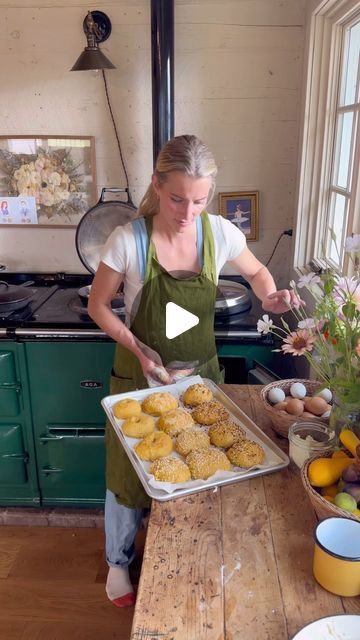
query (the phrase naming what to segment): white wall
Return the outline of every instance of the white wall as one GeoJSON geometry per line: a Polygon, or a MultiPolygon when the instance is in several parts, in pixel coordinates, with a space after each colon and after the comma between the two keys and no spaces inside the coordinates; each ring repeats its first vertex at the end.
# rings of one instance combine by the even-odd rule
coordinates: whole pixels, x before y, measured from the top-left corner
{"type": "MultiPolygon", "coordinates": [[[[260,190],[259,241],[249,245],[261,261],[267,260],[281,231],[293,226],[298,152],[300,98],[305,31],[305,0],[175,0],[176,13],[175,76],[175,133],[196,133],[206,141],[214,152],[219,165],[218,191],[260,190]]],[[[95,135],[96,142],[97,186],[124,186],[125,181],[106,104],[101,75],[93,72],[68,72],[86,43],[81,24],[88,9],[101,9],[111,17],[113,32],[102,48],[118,69],[107,72],[110,95],[119,131],[134,201],[138,202],[149,181],[152,167],[150,24],[150,0],[78,1],[60,0],[53,7],[50,0],[0,0],[1,32],[0,38],[1,134],[95,135]]],[[[74,249],[75,229],[43,228],[0,228],[0,263],[6,264],[9,270],[24,270],[81,272],[83,268],[74,249]]],[[[291,239],[283,237],[270,267],[280,285],[287,285],[291,239]]],[[[217,197],[209,210],[217,211],[217,197]]]]}

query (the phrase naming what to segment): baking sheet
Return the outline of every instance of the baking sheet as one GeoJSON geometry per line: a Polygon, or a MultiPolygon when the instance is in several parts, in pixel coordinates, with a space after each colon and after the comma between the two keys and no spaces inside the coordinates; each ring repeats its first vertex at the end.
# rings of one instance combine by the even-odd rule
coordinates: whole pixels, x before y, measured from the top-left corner
{"type": "MultiPolygon", "coordinates": [[[[286,467],[289,463],[289,458],[265,433],[214,383],[208,379],[204,379],[199,376],[191,376],[175,384],[139,390],[105,397],[101,402],[105,412],[117,434],[146,492],[149,496],[160,501],[164,501],[219,486],[232,483],[273,472],[286,467]],[[149,471],[151,463],[140,459],[132,448],[141,440],[124,436],[121,427],[123,421],[114,417],[111,407],[118,401],[124,398],[133,398],[140,402],[151,393],[168,391],[179,400],[179,406],[188,411],[192,410],[182,404],[180,398],[185,389],[194,383],[203,383],[212,390],[215,399],[222,403],[230,413],[230,418],[245,430],[247,438],[259,443],[265,451],[265,460],[263,464],[247,469],[233,466],[233,471],[219,471],[206,480],[191,480],[185,483],[167,483],[156,481],[149,471]]],[[[174,450],[171,455],[185,459],[174,450]]]]}

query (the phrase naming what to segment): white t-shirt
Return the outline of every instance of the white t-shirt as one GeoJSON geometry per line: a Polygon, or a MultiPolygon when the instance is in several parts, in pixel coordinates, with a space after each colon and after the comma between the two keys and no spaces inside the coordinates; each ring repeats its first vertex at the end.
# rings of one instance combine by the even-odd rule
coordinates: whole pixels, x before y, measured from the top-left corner
{"type": "MultiPolygon", "coordinates": [[[[125,225],[117,227],[111,234],[104,245],[101,255],[101,261],[117,272],[124,274],[124,294],[126,314],[128,318],[136,296],[142,287],[135,239],[131,222],[125,225]]],[[[225,264],[239,256],[246,245],[246,238],[242,231],[228,220],[220,215],[208,214],[214,240],[216,269],[216,277],[218,281],[220,271],[225,264]]]]}

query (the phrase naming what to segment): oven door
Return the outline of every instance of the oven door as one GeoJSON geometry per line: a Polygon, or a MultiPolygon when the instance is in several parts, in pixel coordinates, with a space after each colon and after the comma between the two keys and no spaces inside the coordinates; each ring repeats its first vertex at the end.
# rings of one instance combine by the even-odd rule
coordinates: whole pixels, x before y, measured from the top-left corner
{"type": "Polygon", "coordinates": [[[103,503],[105,492],[105,449],[104,445],[105,417],[100,403],[101,399],[109,393],[109,382],[115,344],[111,342],[51,340],[38,340],[25,342],[27,356],[33,412],[35,445],[36,449],[40,490],[43,505],[95,505],[103,503]]]}

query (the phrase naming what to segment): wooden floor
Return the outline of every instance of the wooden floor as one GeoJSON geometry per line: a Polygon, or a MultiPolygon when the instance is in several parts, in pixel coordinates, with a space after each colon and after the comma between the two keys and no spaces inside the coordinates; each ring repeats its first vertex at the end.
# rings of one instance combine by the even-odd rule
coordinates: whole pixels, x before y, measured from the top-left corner
{"type": "MultiPolygon", "coordinates": [[[[98,528],[13,527],[0,526],[0,640],[129,640],[134,608],[118,609],[108,601],[105,591],[107,567],[104,557],[104,532],[98,528]]],[[[145,534],[141,529],[136,542],[138,557],[132,565],[131,574],[133,584],[138,584],[145,534]]]]}

